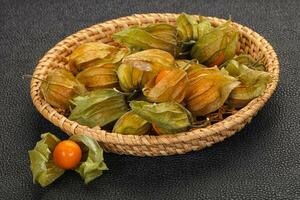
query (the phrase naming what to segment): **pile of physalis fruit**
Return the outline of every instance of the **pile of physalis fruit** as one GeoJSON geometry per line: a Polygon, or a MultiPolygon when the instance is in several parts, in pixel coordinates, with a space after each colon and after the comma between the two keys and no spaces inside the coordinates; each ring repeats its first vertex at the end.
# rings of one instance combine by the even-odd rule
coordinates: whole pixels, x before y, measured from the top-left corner
{"type": "MultiPolygon", "coordinates": [[[[230,20],[219,26],[213,27],[209,21],[203,17],[196,18],[186,14],[182,14],[177,18],[176,25],[164,24],[154,24],[143,27],[133,26],[116,33],[112,37],[119,45],[113,46],[99,42],[93,42],[85,43],[76,48],[69,57],[67,69],[59,68],[50,71],[46,79],[42,81],[41,89],[44,99],[52,106],[71,120],[88,127],[105,129],[110,132],[127,135],[139,135],[150,134],[155,135],[174,134],[196,128],[205,127],[222,120],[244,106],[253,99],[262,94],[271,79],[263,64],[249,55],[239,54],[238,49],[239,32],[232,24],[230,20]]],[[[30,151],[31,167],[34,177],[34,181],[44,186],[48,185],[61,175],[67,169],[73,169],[83,177],[86,183],[101,175],[107,168],[103,161],[102,149],[97,142],[86,136],[73,136],[63,145],[53,134],[47,133],[42,135],[42,140],[38,142],[34,150],[30,151]]]]}

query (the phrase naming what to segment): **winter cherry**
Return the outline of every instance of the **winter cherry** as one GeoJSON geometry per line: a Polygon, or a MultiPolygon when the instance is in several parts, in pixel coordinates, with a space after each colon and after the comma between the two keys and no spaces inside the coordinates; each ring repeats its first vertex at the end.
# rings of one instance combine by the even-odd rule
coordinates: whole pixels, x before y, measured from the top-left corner
{"type": "Polygon", "coordinates": [[[82,152],[80,147],[78,144],[71,140],[64,140],[57,144],[54,150],[53,155],[53,159],[55,164],[59,167],[63,169],[74,169],[80,162],[82,156],[82,152]]]}

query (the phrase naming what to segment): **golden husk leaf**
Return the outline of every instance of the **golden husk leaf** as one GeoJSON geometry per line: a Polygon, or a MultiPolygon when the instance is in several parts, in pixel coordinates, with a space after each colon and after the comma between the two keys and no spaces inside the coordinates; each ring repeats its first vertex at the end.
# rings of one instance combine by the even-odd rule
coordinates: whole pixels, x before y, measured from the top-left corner
{"type": "Polygon", "coordinates": [[[196,116],[204,116],[209,113],[213,112],[220,108],[224,103],[233,89],[237,87],[241,83],[234,78],[225,73],[221,72],[216,66],[212,68],[206,68],[191,70],[188,74],[189,85],[187,90],[186,97],[187,108],[196,116]]]}
{"type": "Polygon", "coordinates": [[[184,99],[188,82],[187,79],[187,75],[185,71],[181,69],[173,68],[175,69],[162,71],[165,75],[159,81],[153,79],[153,80],[148,82],[143,89],[143,93],[147,98],[149,101],[154,102],[174,102],[181,103],[184,99]]]}
{"type": "Polygon", "coordinates": [[[75,73],[77,73],[89,67],[101,66],[101,65],[109,63],[114,64],[120,62],[123,58],[125,56],[130,52],[127,48],[120,48],[102,43],[103,42],[97,41],[99,42],[93,42],[85,43],[76,48],[69,57],[69,66],[71,71],[75,73]]]}
{"type": "Polygon", "coordinates": [[[46,101],[47,102],[54,107],[58,108],[67,109],[68,109],[70,104],[69,100],[78,95],[83,94],[86,90],[84,86],[73,76],[73,74],[65,69],[61,68],[58,68],[53,71],[49,72],[49,73],[45,81],[43,81],[41,87],[41,91],[46,101]]]}
{"type": "Polygon", "coordinates": [[[169,69],[174,67],[175,62],[174,57],[170,54],[168,52],[156,49],[150,49],[146,50],[132,54],[124,58],[122,62],[117,71],[120,86],[123,91],[129,92],[142,87],[149,81],[153,79],[162,69],[169,69]]]}
{"type": "Polygon", "coordinates": [[[191,60],[179,59],[175,61],[177,69],[178,68],[184,70],[187,72],[188,72],[195,69],[208,68],[205,65],[199,64],[197,60],[191,60]]]}
{"type": "Polygon", "coordinates": [[[175,56],[176,48],[176,27],[172,25],[168,24],[154,24],[146,27],[134,27],[128,28],[114,34],[113,39],[122,44],[127,46],[133,51],[138,51],[150,49],[160,49],[168,52],[175,56]]]}
{"type": "Polygon", "coordinates": [[[80,72],[76,77],[78,81],[85,85],[86,88],[90,90],[102,88],[113,88],[118,87],[118,79],[116,71],[118,67],[114,64],[105,64],[101,66],[90,67],[80,72]]]}

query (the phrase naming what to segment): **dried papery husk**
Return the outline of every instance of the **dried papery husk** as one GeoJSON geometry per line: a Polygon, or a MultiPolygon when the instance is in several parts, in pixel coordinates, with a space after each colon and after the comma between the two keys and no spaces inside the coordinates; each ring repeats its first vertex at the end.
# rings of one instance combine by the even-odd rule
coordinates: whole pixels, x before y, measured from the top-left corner
{"type": "Polygon", "coordinates": [[[210,32],[213,28],[210,23],[205,17],[199,16],[198,21],[194,16],[183,13],[177,18],[176,22],[177,28],[178,39],[183,42],[192,40],[196,41],[201,37],[206,34],[210,32]]]}
{"type": "MultiPolygon", "coordinates": [[[[164,41],[166,41],[172,44],[172,45],[176,45],[176,27],[172,25],[168,24],[152,24],[154,25],[149,25],[146,27],[142,28],[142,30],[144,30],[151,34],[151,35],[160,39],[164,41]]],[[[167,51],[171,53],[173,52],[169,51],[167,51]]],[[[164,50],[163,48],[162,50],[164,50]]]]}
{"type": "Polygon", "coordinates": [[[151,127],[151,124],[142,118],[138,115],[131,111],[130,111],[126,113],[121,117],[119,119],[115,124],[113,128],[113,132],[126,135],[143,135],[149,132],[151,127]]]}
{"type": "Polygon", "coordinates": [[[204,116],[207,114],[215,111],[221,107],[227,99],[231,91],[239,85],[240,83],[236,78],[232,77],[227,74],[220,71],[216,66],[212,68],[206,68],[191,70],[188,74],[189,85],[186,94],[186,98],[187,108],[192,112],[194,116],[204,116]]]}
{"type": "Polygon", "coordinates": [[[212,31],[213,29],[212,25],[210,23],[205,17],[199,16],[198,21],[194,16],[183,13],[177,18],[176,22],[177,32],[177,36],[178,56],[184,55],[188,55],[192,47],[196,42],[196,41],[204,35],[212,31]]]}
{"type": "Polygon", "coordinates": [[[121,88],[124,92],[131,92],[140,88],[148,81],[155,77],[155,74],[157,73],[146,72],[127,64],[122,64],[118,67],[117,74],[119,80],[119,84],[121,88]]]}
{"type": "Polygon", "coordinates": [[[146,50],[139,52],[135,53],[125,57],[122,62],[123,63],[127,64],[142,70],[145,71],[152,71],[154,70],[162,68],[160,67],[166,68],[170,68],[174,67],[175,61],[174,57],[169,53],[165,51],[157,49],[148,49],[150,50],[146,50]]]}
{"type": "Polygon", "coordinates": [[[256,61],[255,59],[249,55],[245,54],[241,54],[241,55],[234,57],[234,61],[235,59],[239,64],[243,64],[250,68],[254,70],[265,71],[265,67],[264,64],[259,61],[260,60],[256,61]]]}
{"type": "Polygon", "coordinates": [[[175,64],[177,68],[184,70],[187,72],[188,72],[195,69],[208,68],[205,65],[199,64],[197,60],[191,60],[179,59],[175,61],[175,64]]]}
{"type": "Polygon", "coordinates": [[[224,62],[234,57],[238,45],[239,31],[231,25],[231,21],[228,21],[206,34],[197,41],[193,47],[191,51],[191,57],[198,59],[199,63],[205,64],[206,66],[211,67],[216,65],[220,65],[224,62]]]}
{"type": "Polygon", "coordinates": [[[81,161],[81,162],[78,167],[75,168],[75,170],[84,180],[85,185],[103,174],[103,171],[108,169],[104,161],[103,153],[103,149],[100,146],[97,141],[88,136],[84,135],[74,135],[69,138],[69,139],[79,144],[81,148],[83,154],[83,158],[86,158],[81,161]]]}
{"type": "Polygon", "coordinates": [[[76,79],[84,85],[87,89],[92,90],[102,88],[113,88],[118,87],[119,83],[118,84],[118,79],[116,71],[117,69],[117,65],[115,64],[105,64],[101,66],[90,67],[82,71],[78,74],[77,73],[76,79]]]}
{"type": "Polygon", "coordinates": [[[79,124],[88,126],[92,128],[96,126],[103,126],[120,118],[128,110],[124,95],[117,91],[113,89],[100,89],[88,92],[81,96],[76,97],[71,101],[74,106],[68,119],[78,122],[79,124]]]}
{"type": "Polygon", "coordinates": [[[93,42],[85,43],[76,48],[69,57],[69,65],[70,69],[73,73],[77,73],[87,68],[91,67],[100,66],[109,63],[114,64],[120,62],[123,58],[125,56],[129,53],[129,49],[125,48],[121,48],[102,43],[103,42],[97,41],[99,42],[93,42]]]}
{"type": "Polygon", "coordinates": [[[160,134],[172,134],[188,130],[191,125],[193,121],[191,113],[181,105],[177,103],[173,102],[158,103],[151,103],[144,101],[131,101],[130,104],[132,111],[147,121],[153,124],[157,127],[156,131],[160,134]]]}
{"type": "Polygon", "coordinates": [[[187,86],[188,82],[187,79],[187,75],[185,71],[181,69],[177,69],[176,68],[169,70],[162,71],[157,75],[160,76],[162,72],[163,73],[163,77],[158,81],[158,79],[153,80],[148,82],[143,89],[143,94],[146,96],[149,101],[154,102],[176,102],[178,103],[182,102],[185,96],[187,86]]]}
{"type": "Polygon", "coordinates": [[[70,104],[69,100],[78,95],[80,95],[87,91],[86,90],[83,84],[80,83],[73,75],[73,74],[65,69],[61,68],[56,68],[58,69],[54,69],[54,71],[50,71],[47,77],[44,81],[42,81],[41,87],[41,91],[47,103],[48,103],[54,107],[64,109],[68,109],[70,104]]]}
{"type": "Polygon", "coordinates": [[[253,99],[261,95],[266,88],[268,83],[272,80],[271,79],[270,73],[262,71],[252,69],[243,64],[241,64],[235,60],[230,60],[224,68],[222,68],[223,71],[227,71],[230,75],[236,77],[241,82],[240,86],[239,86],[232,91],[227,102],[231,105],[238,108],[245,106],[248,103],[253,99]]]}
{"type": "Polygon", "coordinates": [[[128,28],[114,34],[113,39],[122,44],[127,46],[133,51],[138,51],[150,49],[160,49],[168,52],[174,55],[176,51],[176,27],[169,24],[155,24],[145,27],[134,27],[128,28]]]}
{"type": "Polygon", "coordinates": [[[174,68],[175,62],[174,57],[170,54],[168,52],[156,49],[150,49],[146,50],[132,54],[124,58],[121,65],[118,68],[117,73],[119,81],[120,86],[123,91],[128,92],[141,88],[149,81],[155,78],[155,77],[161,70],[174,68]]]}
{"type": "Polygon", "coordinates": [[[52,154],[56,145],[60,142],[60,139],[59,139],[54,135],[50,133],[45,133],[41,135],[41,140],[37,142],[35,148],[29,151],[28,152],[30,160],[30,166],[33,176],[33,182],[39,184],[43,187],[47,186],[53,182],[62,175],[65,171],[66,170],[62,169],[55,165],[52,154]]]}

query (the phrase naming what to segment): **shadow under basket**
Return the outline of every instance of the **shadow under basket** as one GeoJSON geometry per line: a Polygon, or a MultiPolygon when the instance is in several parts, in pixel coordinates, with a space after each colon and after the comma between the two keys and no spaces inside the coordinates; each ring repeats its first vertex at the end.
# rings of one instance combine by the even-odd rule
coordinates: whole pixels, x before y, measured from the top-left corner
{"type": "MultiPolygon", "coordinates": [[[[196,151],[210,146],[215,143],[222,141],[242,129],[257,113],[264,105],[276,88],[279,77],[279,64],[276,53],[270,44],[260,35],[248,28],[236,23],[232,24],[239,29],[240,34],[239,45],[239,52],[247,53],[257,59],[261,58],[266,67],[267,71],[271,73],[272,81],[267,87],[262,95],[252,100],[248,105],[241,109],[236,113],[219,122],[205,128],[201,128],[172,135],[165,135],[159,136],[147,135],[137,136],[112,133],[100,129],[92,129],[69,120],[46,102],[41,94],[41,81],[36,79],[32,79],[31,86],[31,96],[34,104],[38,111],[48,120],[60,128],[69,135],[78,134],[84,134],[96,139],[103,148],[109,152],[139,156],[164,156],[176,154],[183,154],[192,151],[196,151]]],[[[151,14],[138,14],[107,21],[82,30],[66,38],[51,49],[45,55],[39,62],[34,72],[33,76],[37,77],[41,79],[45,79],[49,70],[57,67],[66,68],[68,61],[68,57],[76,47],[86,42],[99,41],[110,44],[115,44],[111,37],[112,34],[130,26],[140,25],[147,25],[157,23],[164,23],[175,24],[178,14],[173,14],[165,13],[163,14],[153,13],[151,14]]],[[[212,17],[208,17],[212,24],[216,26],[225,22],[225,20],[212,17]]]]}

